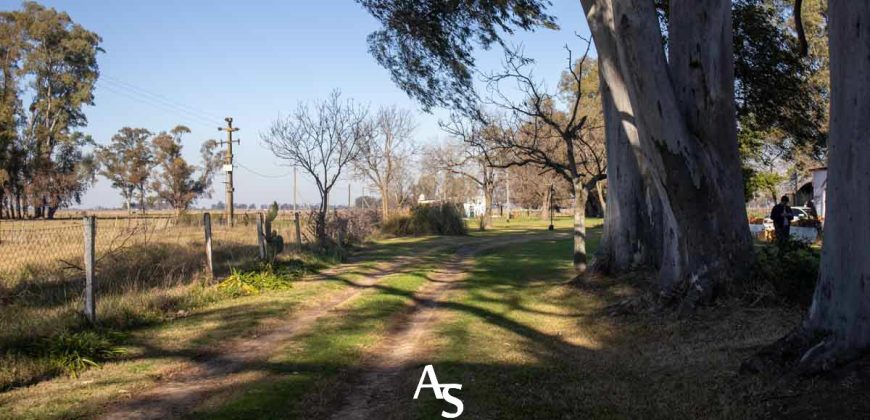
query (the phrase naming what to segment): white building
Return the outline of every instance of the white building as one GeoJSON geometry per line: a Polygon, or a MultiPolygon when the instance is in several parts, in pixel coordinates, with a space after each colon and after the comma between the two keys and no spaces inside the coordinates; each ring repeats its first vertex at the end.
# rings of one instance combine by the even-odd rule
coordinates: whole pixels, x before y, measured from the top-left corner
{"type": "Polygon", "coordinates": [[[826,197],[827,175],[827,168],[824,167],[812,169],[813,201],[817,210],[818,216],[824,218],[826,213],[826,197]]]}
{"type": "Polygon", "coordinates": [[[483,196],[480,196],[475,199],[466,201],[463,205],[464,210],[466,218],[475,218],[481,216],[485,211],[485,201],[483,196]]]}

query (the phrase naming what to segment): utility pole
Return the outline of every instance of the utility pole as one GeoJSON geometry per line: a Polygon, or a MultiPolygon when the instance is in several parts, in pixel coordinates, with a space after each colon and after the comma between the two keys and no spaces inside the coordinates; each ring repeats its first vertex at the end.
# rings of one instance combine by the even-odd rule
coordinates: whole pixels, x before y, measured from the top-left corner
{"type": "Polygon", "coordinates": [[[293,168],[293,203],[294,213],[298,213],[297,202],[297,168],[295,165],[293,168]]]}
{"type": "Polygon", "coordinates": [[[225,118],[227,125],[226,127],[218,127],[218,131],[227,131],[227,140],[219,142],[221,145],[226,144],[227,146],[225,157],[225,161],[223,169],[226,174],[226,204],[225,213],[230,228],[234,225],[233,217],[234,213],[233,194],[234,190],[233,185],[233,155],[232,148],[233,142],[240,143],[239,139],[233,141],[232,133],[240,130],[232,126],[233,120],[230,116],[225,118]]]}
{"type": "Polygon", "coordinates": [[[348,202],[347,200],[348,206],[347,204],[349,210],[351,207],[351,185],[352,184],[348,183],[348,202]]]}
{"type": "Polygon", "coordinates": [[[506,204],[508,212],[507,215],[507,221],[509,222],[511,218],[511,212],[510,189],[510,179],[508,170],[506,168],[505,172],[506,184],[506,204]]]}

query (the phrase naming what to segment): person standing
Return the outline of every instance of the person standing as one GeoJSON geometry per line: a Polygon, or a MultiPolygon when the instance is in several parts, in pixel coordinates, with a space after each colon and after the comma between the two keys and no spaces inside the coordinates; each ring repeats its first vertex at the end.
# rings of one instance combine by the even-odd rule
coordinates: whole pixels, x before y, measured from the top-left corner
{"type": "Polygon", "coordinates": [[[789,206],[789,198],[786,196],[782,196],[780,203],[774,206],[771,212],[770,217],[773,221],[777,241],[781,243],[788,240],[790,233],[790,226],[793,216],[792,210],[789,206]]]}

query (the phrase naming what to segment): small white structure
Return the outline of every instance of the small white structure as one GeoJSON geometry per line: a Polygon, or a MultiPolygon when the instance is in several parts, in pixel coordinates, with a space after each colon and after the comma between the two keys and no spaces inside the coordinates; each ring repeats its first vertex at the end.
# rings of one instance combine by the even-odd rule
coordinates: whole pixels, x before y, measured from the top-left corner
{"type": "Polygon", "coordinates": [[[480,196],[475,199],[467,201],[463,204],[466,219],[467,218],[473,218],[481,216],[485,211],[485,200],[483,196],[480,196]]]}
{"type": "Polygon", "coordinates": [[[826,212],[826,197],[827,175],[827,168],[824,167],[812,169],[813,200],[819,217],[824,219],[826,212]]]}
{"type": "Polygon", "coordinates": [[[440,203],[440,200],[437,200],[427,199],[425,195],[421,193],[418,197],[417,202],[419,204],[436,204],[440,203]]]}

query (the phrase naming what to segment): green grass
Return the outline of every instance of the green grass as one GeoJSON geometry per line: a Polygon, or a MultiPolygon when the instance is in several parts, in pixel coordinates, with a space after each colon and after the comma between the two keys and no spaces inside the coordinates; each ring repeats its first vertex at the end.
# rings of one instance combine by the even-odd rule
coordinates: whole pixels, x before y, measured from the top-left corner
{"type": "MultiPolygon", "coordinates": [[[[511,233],[534,232],[547,229],[550,223],[549,219],[542,219],[535,217],[530,218],[521,216],[513,218],[509,221],[504,218],[493,218],[491,228],[486,231],[480,231],[477,227],[475,220],[469,220],[469,233],[476,236],[481,236],[502,235],[511,233]]],[[[553,221],[554,229],[558,231],[566,231],[573,228],[573,217],[569,216],[556,216],[553,221]]],[[[597,218],[586,218],[586,224],[587,228],[591,228],[599,226],[603,223],[603,219],[597,218]]]]}
{"type": "MultiPolygon", "coordinates": [[[[727,302],[717,307],[700,309],[691,319],[677,319],[667,313],[617,318],[607,315],[605,307],[640,293],[633,285],[643,280],[643,276],[615,279],[600,279],[595,287],[567,283],[574,277],[569,256],[571,238],[508,245],[477,257],[473,275],[462,284],[462,293],[448,304],[451,314],[438,328],[438,344],[431,352],[436,356],[419,364],[433,363],[441,383],[463,383],[463,389],[452,394],[464,400],[464,417],[490,419],[563,418],[746,418],[763,411],[763,400],[771,395],[762,378],[736,376],[736,368],[755,346],[775,340],[797,322],[797,313],[783,308],[748,308],[727,302]]],[[[420,401],[406,401],[393,412],[412,418],[438,418],[442,410],[454,408],[426,391],[420,401]]],[[[404,387],[413,391],[422,369],[417,369],[405,379],[404,387]]],[[[590,229],[590,251],[596,248],[601,229],[590,229]]]]}
{"type": "MultiPolygon", "coordinates": [[[[306,254],[298,255],[291,261],[281,262],[270,270],[255,264],[239,271],[240,277],[259,285],[262,290],[248,296],[220,291],[218,287],[192,284],[159,293],[159,288],[134,295],[122,295],[123,302],[116,302],[112,299],[101,299],[97,312],[103,314],[124,313],[128,307],[136,310],[128,313],[132,323],[110,322],[115,330],[126,331],[124,341],[112,344],[125,348],[126,353],[86,371],[77,371],[78,377],[56,375],[64,372],[51,357],[42,357],[42,352],[33,353],[36,357],[18,353],[6,354],[0,374],[18,375],[50,372],[53,376],[38,378],[36,386],[17,388],[0,394],[0,418],[46,418],[89,417],[99,412],[102,406],[122,396],[128,396],[152,386],[165,377],[199,359],[219,345],[233,339],[250,337],[264,331],[303,310],[314,307],[368,274],[375,273],[378,265],[399,255],[425,254],[436,247],[451,249],[454,245],[438,242],[437,238],[413,238],[383,241],[363,250],[365,260],[354,269],[337,275],[312,281],[298,276],[331,266],[334,262],[306,254]]],[[[397,279],[390,277],[388,283],[400,288],[410,279],[397,279]]],[[[378,302],[372,301],[373,308],[378,308],[378,302]]]]}
{"type": "Polygon", "coordinates": [[[284,349],[267,363],[269,376],[254,383],[246,384],[243,389],[224,395],[214,396],[208,407],[195,412],[191,417],[226,418],[315,418],[322,417],[346,388],[347,374],[358,366],[367,348],[375,343],[390,325],[390,319],[412,305],[411,295],[426,282],[426,275],[429,268],[424,266],[410,273],[396,274],[385,278],[378,287],[342,307],[333,315],[321,320],[314,329],[284,349]]]}
{"type": "MultiPolygon", "coordinates": [[[[290,287],[266,287],[258,294],[214,301],[182,315],[132,331],[125,358],[85,372],[78,379],[62,378],[0,394],[0,417],[91,417],[112,401],[152,387],[225,341],[254,336],[326,300],[363,276],[377,272],[379,264],[397,257],[418,256],[419,262],[393,274],[318,319],[312,327],[276,349],[270,358],[246,367],[234,384],[216,392],[188,415],[193,418],[324,418],[342,405],[348,391],[360,377],[362,363],[413,303],[412,295],[428,282],[427,275],[457,248],[506,235],[528,235],[536,241],[513,242],[474,256],[470,275],[453,289],[431,337],[427,337],[425,357],[399,379],[401,387],[382,391],[404,398],[383,417],[437,418],[450,406],[424,391],[420,400],[411,399],[424,364],[434,364],[440,382],[464,384],[462,390],[452,394],[465,402],[464,418],[504,419],[549,418],[745,418],[769,412],[766,400],[779,391],[762,377],[738,377],[735,369],[754,349],[779,337],[798,322],[800,313],[782,307],[749,307],[727,300],[682,319],[665,312],[617,317],[608,314],[607,306],[642,293],[643,273],[611,279],[599,278],[593,286],[572,282],[570,218],[557,218],[555,236],[546,231],[549,221],[516,219],[509,222],[496,219],[493,230],[453,238],[426,237],[383,240],[357,253],[354,269],[326,279],[292,281],[290,287]]],[[[594,253],[601,233],[600,218],[588,220],[590,254],[594,253]]]]}

